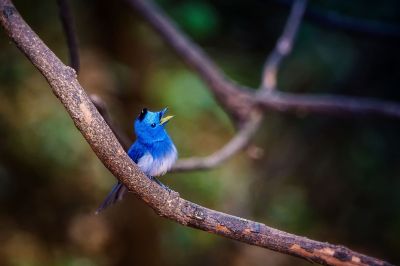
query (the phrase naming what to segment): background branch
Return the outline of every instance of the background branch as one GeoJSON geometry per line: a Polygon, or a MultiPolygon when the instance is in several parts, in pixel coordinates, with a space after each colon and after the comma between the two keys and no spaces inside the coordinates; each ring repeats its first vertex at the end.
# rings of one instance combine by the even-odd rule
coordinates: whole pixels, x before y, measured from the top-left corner
{"type": "Polygon", "coordinates": [[[300,94],[280,92],[277,91],[271,94],[266,94],[258,98],[258,102],[267,110],[272,110],[281,112],[304,113],[339,115],[364,115],[362,116],[370,115],[391,117],[399,119],[400,117],[400,104],[393,102],[376,100],[371,98],[350,97],[335,95],[300,94]]]}
{"type": "MultiPolygon", "coordinates": [[[[274,49],[269,56],[265,64],[261,86],[262,90],[255,96],[247,94],[246,89],[238,89],[238,86],[223,76],[222,72],[215,65],[196,44],[188,40],[156,6],[152,5],[150,1],[144,2],[140,0],[128,0],[131,4],[141,12],[145,17],[186,62],[194,67],[206,81],[211,81],[210,88],[215,91],[223,91],[227,89],[235,91],[235,95],[239,95],[241,104],[237,105],[237,101],[227,104],[225,110],[228,114],[244,105],[248,106],[260,105],[263,109],[281,112],[308,113],[339,115],[379,115],[400,118],[400,107],[397,103],[361,98],[327,95],[310,95],[277,92],[259,95],[264,90],[270,92],[276,88],[276,76],[282,60],[290,53],[304,13],[307,5],[307,0],[299,0],[293,1],[291,11],[282,34],[278,40],[274,49]],[[218,83],[212,83],[215,79],[218,83]],[[214,86],[218,84],[224,86],[214,86]]],[[[203,157],[196,157],[179,160],[172,170],[177,171],[203,170],[216,167],[244,148],[256,132],[262,118],[251,118],[248,122],[250,109],[248,107],[245,112],[239,112],[242,122],[239,126],[239,130],[233,138],[224,146],[210,155],[203,157]]],[[[104,101],[96,95],[92,95],[91,99],[126,151],[129,147],[131,142],[121,129],[115,125],[111,118],[104,101]]],[[[67,24],[71,26],[73,22],[69,19],[67,24]]],[[[69,7],[60,9],[69,12],[69,7]]],[[[75,36],[73,31],[65,31],[70,32],[75,36]]],[[[222,96],[223,101],[227,100],[222,96]]],[[[226,90],[226,94],[231,95],[226,90]]],[[[67,0],[58,0],[64,2],[67,0]]]]}
{"type": "Polygon", "coordinates": [[[58,5],[59,9],[59,13],[62,24],[67,42],[68,47],[69,55],[70,66],[78,73],[79,72],[80,64],[78,44],[76,33],[73,20],[71,9],[68,0],[57,0],[58,5]]]}
{"type": "Polygon", "coordinates": [[[242,126],[231,140],[223,147],[212,154],[208,156],[204,157],[197,157],[185,159],[180,160],[173,166],[172,171],[180,171],[203,170],[213,168],[221,164],[238,152],[247,146],[249,142],[254,135],[257,131],[259,127],[263,117],[260,112],[255,112],[251,116],[249,120],[242,126]]]}
{"type": "Polygon", "coordinates": [[[247,88],[238,85],[231,80],[227,78],[208,56],[203,51],[198,45],[194,43],[181,32],[167,16],[155,5],[151,1],[143,0],[126,0],[128,4],[138,11],[146,20],[163,38],[186,63],[195,70],[198,75],[204,80],[224,110],[235,119],[243,123],[247,118],[253,107],[242,100],[251,96],[247,88]]]}
{"type": "MultiPolygon", "coordinates": [[[[330,10],[325,10],[321,8],[309,8],[305,14],[306,19],[319,25],[342,30],[371,37],[395,38],[396,39],[400,38],[400,25],[368,19],[356,17],[349,16],[330,10]]],[[[292,5],[293,0],[275,0],[275,1],[288,6],[292,5]]]]}
{"type": "Polygon", "coordinates": [[[91,100],[94,105],[103,118],[115,135],[120,143],[123,147],[125,151],[128,151],[129,147],[131,146],[132,142],[129,138],[120,128],[116,126],[111,117],[106,104],[99,96],[95,94],[91,94],[90,97],[91,100]]]}
{"type": "Polygon", "coordinates": [[[174,192],[169,193],[152,182],[142,173],[137,165],[131,160],[123,149],[106,123],[80,85],[76,78],[76,74],[74,70],[64,65],[30,28],[21,17],[10,0],[0,0],[0,21],[9,36],[26,56],[34,64],[47,80],[55,94],[62,103],[72,118],[76,126],[85,138],[97,156],[116,178],[122,182],[131,191],[155,210],[157,214],[175,221],[183,225],[189,226],[254,245],[263,247],[303,258],[318,263],[329,265],[389,265],[388,263],[352,251],[343,247],[315,241],[283,232],[269,227],[265,225],[205,208],[180,198],[178,193],[174,192]]]}
{"type": "Polygon", "coordinates": [[[266,111],[289,112],[296,113],[301,110],[310,114],[324,114],[341,115],[356,116],[370,114],[389,117],[400,118],[400,104],[386,101],[359,97],[350,97],[338,95],[323,95],[313,94],[313,95],[290,93],[285,93],[274,91],[271,93],[261,95],[256,90],[250,90],[243,86],[238,85],[223,76],[218,68],[211,61],[208,57],[201,59],[205,54],[200,48],[192,42],[181,32],[176,27],[150,0],[146,1],[142,0],[126,0],[139,14],[143,16],[146,20],[175,51],[183,60],[196,69],[201,77],[206,81],[221,103],[223,108],[227,113],[240,118],[244,123],[253,109],[258,106],[266,111]]]}
{"type": "Polygon", "coordinates": [[[280,65],[284,58],[290,54],[298,31],[307,5],[308,0],[295,0],[292,5],[291,10],[282,34],[279,39],[278,39],[274,49],[268,57],[264,66],[262,77],[261,89],[270,92],[276,88],[277,78],[277,73],[280,65]]]}

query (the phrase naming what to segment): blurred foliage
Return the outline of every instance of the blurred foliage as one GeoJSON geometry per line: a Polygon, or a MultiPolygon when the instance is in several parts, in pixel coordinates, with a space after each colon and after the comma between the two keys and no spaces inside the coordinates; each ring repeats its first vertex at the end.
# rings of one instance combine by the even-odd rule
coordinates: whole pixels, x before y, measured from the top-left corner
{"type": "MultiPolygon", "coordinates": [[[[309,265],[300,260],[184,227],[159,218],[146,206],[132,196],[99,216],[92,214],[115,181],[97,159],[41,76],[0,30],[0,265],[46,265],[69,266],[114,265],[309,265]]],[[[206,206],[265,223],[283,230],[321,240],[346,245],[358,251],[399,263],[400,233],[400,142],[398,138],[400,127],[397,120],[362,117],[323,117],[302,113],[291,115],[270,113],[251,147],[222,166],[207,172],[169,174],[162,180],[184,197],[206,206]],[[251,148],[264,155],[258,159],[251,159],[251,148]]],[[[197,75],[189,70],[148,26],[121,1],[72,1],[79,39],[82,65],[79,80],[88,92],[99,94],[107,103],[115,121],[133,140],[132,123],[140,108],[160,109],[166,105],[175,116],[168,129],[182,157],[206,155],[221,147],[234,133],[231,123],[197,75]]],[[[302,25],[293,53],[283,64],[279,77],[280,89],[286,91],[316,93],[336,93],[380,98],[400,102],[399,81],[400,66],[399,39],[361,35],[319,25],[307,20],[302,25]]],[[[159,0],[159,4],[183,30],[204,48],[229,77],[247,86],[258,87],[263,62],[281,32],[288,13],[288,6],[276,1],[241,1],[159,0]]],[[[55,1],[16,1],[16,5],[24,18],[57,55],[67,62],[67,51],[55,1]]],[[[316,1],[309,1],[312,8],[345,15],[399,25],[400,10],[398,1],[316,1]]]]}
{"type": "Polygon", "coordinates": [[[170,10],[170,14],[173,19],[177,23],[182,26],[182,29],[189,34],[195,39],[199,40],[201,39],[210,38],[214,33],[218,31],[219,25],[218,16],[211,3],[200,1],[184,1],[170,10]]]}

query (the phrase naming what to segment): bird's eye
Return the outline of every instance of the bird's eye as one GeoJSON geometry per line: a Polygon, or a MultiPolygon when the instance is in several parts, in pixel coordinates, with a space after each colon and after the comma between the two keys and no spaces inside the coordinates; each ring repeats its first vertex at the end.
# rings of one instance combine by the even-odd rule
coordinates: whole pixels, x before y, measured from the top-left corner
{"type": "Polygon", "coordinates": [[[152,128],[155,128],[156,126],[155,122],[154,124],[153,122],[151,125],[152,128]]]}

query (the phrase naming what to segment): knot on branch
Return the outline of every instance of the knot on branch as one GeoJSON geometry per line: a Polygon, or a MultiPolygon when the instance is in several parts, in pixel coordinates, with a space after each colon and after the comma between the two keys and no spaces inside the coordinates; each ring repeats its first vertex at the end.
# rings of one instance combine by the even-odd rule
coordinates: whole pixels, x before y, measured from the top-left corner
{"type": "Polygon", "coordinates": [[[15,8],[11,6],[4,6],[4,7],[3,11],[2,11],[5,18],[7,19],[12,16],[15,12],[17,12],[15,8]]]}
{"type": "Polygon", "coordinates": [[[77,74],[74,68],[67,66],[65,66],[65,74],[66,78],[71,79],[77,79],[77,74]]]}
{"type": "Polygon", "coordinates": [[[206,217],[206,215],[202,208],[199,206],[195,204],[187,202],[186,201],[183,205],[181,210],[182,212],[189,220],[187,224],[191,224],[195,221],[204,221],[206,217]]]}

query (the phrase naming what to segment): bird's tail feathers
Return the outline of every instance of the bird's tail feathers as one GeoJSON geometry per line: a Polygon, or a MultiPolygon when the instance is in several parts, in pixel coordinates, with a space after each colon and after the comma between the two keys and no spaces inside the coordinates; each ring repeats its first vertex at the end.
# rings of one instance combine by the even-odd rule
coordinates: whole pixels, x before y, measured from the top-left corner
{"type": "Polygon", "coordinates": [[[96,211],[96,214],[98,214],[108,207],[114,204],[123,199],[124,196],[127,191],[127,189],[122,183],[118,182],[118,183],[114,185],[114,186],[103,202],[96,211]]]}

